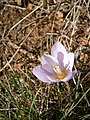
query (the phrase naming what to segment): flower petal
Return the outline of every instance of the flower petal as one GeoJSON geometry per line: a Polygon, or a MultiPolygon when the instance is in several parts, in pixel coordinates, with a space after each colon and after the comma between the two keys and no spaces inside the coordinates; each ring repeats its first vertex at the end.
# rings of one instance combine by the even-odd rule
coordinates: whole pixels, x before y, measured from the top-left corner
{"type": "Polygon", "coordinates": [[[47,63],[52,66],[53,64],[58,65],[59,65],[58,60],[54,58],[54,57],[50,55],[44,54],[42,57],[44,61],[43,61],[42,65],[47,63]]]}
{"type": "Polygon", "coordinates": [[[45,60],[44,55],[41,57],[41,63],[42,65],[47,64],[49,63],[45,60]]]}
{"type": "Polygon", "coordinates": [[[60,52],[64,54],[65,56],[67,53],[67,52],[64,46],[58,41],[52,46],[51,51],[51,55],[54,56],[57,60],[57,56],[58,52],[60,52]]]}
{"type": "Polygon", "coordinates": [[[66,76],[63,80],[60,80],[63,82],[68,81],[74,77],[77,71],[78,70],[75,70],[73,71],[66,76]]]}
{"type": "Polygon", "coordinates": [[[33,71],[32,71],[35,76],[40,80],[44,82],[50,83],[48,82],[50,82],[48,78],[47,79],[47,75],[46,72],[41,69],[41,66],[38,66],[34,68],[33,71]]]}
{"type": "Polygon", "coordinates": [[[67,57],[69,64],[69,65],[71,71],[74,63],[74,53],[69,53],[68,52],[67,57]]]}
{"type": "Polygon", "coordinates": [[[47,76],[51,83],[55,82],[59,82],[61,81],[53,77],[49,76],[47,76]]]}
{"type": "Polygon", "coordinates": [[[41,66],[41,69],[47,72],[49,73],[47,74],[54,74],[54,71],[51,65],[49,64],[45,64],[41,66]]]}
{"type": "Polygon", "coordinates": [[[64,54],[60,52],[58,52],[57,61],[58,59],[60,69],[63,69],[64,67],[64,63],[63,62],[64,58],[64,54]]]}

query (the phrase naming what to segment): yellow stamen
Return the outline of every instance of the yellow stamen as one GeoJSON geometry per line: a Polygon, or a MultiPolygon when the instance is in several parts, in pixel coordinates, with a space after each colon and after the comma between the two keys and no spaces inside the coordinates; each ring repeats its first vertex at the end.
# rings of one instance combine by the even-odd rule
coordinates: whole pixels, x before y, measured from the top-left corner
{"type": "Polygon", "coordinates": [[[58,68],[60,67],[56,65],[53,65],[53,69],[55,73],[55,77],[58,79],[64,79],[66,76],[66,71],[62,69],[58,68]]]}

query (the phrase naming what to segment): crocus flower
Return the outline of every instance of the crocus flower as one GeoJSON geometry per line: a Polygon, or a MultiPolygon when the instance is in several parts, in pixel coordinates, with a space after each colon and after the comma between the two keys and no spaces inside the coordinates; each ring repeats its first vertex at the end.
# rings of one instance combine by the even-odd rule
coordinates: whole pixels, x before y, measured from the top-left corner
{"type": "Polygon", "coordinates": [[[51,55],[44,54],[42,57],[42,61],[41,62],[42,65],[37,66],[32,70],[34,71],[32,71],[35,76],[42,81],[47,83],[56,82],[65,82],[73,78],[76,72],[76,70],[72,71],[72,69],[74,62],[74,53],[67,53],[67,52],[64,46],[58,41],[52,46],[51,51],[51,55]]]}

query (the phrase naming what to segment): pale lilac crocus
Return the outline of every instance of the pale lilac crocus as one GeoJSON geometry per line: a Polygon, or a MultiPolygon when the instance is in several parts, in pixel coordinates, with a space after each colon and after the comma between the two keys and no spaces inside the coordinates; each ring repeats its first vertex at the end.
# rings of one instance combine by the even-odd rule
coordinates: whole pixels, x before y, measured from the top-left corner
{"type": "Polygon", "coordinates": [[[35,67],[32,72],[33,72],[34,75],[40,80],[47,83],[58,82],[65,82],[73,78],[76,72],[76,70],[72,71],[72,69],[74,62],[74,53],[67,53],[67,52],[64,46],[58,41],[52,46],[51,51],[51,55],[44,54],[42,57],[41,65],[35,67]]]}

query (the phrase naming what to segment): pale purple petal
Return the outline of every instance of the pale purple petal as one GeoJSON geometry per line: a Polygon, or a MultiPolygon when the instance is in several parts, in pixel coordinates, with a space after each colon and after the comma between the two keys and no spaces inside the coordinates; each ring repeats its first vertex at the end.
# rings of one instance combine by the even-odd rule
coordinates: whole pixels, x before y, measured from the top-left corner
{"type": "Polygon", "coordinates": [[[70,70],[72,70],[72,69],[74,62],[74,53],[68,53],[67,55],[67,59],[69,63],[70,70]]]}
{"type": "Polygon", "coordinates": [[[55,76],[47,76],[51,83],[56,82],[60,82],[60,80],[55,78],[55,76]]]}
{"type": "Polygon", "coordinates": [[[70,72],[70,63],[68,61],[68,65],[67,63],[64,68],[65,68],[66,72],[68,69],[70,72]]]}
{"type": "Polygon", "coordinates": [[[45,60],[44,55],[41,57],[41,63],[42,65],[47,64],[49,63],[45,60]]]}
{"type": "Polygon", "coordinates": [[[77,71],[78,70],[75,70],[70,73],[62,80],[60,81],[63,82],[68,81],[74,77],[77,71]]]}
{"type": "Polygon", "coordinates": [[[51,65],[49,64],[45,64],[41,66],[41,69],[49,73],[50,74],[54,74],[54,71],[51,65]]]}
{"type": "Polygon", "coordinates": [[[64,67],[64,63],[63,62],[64,58],[64,54],[60,52],[58,52],[57,61],[58,59],[60,69],[63,69],[64,67]]]}
{"type": "Polygon", "coordinates": [[[58,65],[59,64],[57,58],[56,60],[53,56],[45,54],[45,55],[42,56],[42,58],[43,58],[45,62],[43,63],[47,63],[51,65],[52,67],[53,64],[58,65]]]}
{"type": "Polygon", "coordinates": [[[33,71],[32,71],[35,76],[40,80],[44,82],[50,83],[49,78],[48,80],[46,72],[41,69],[41,66],[38,66],[34,68],[33,71]]]}
{"type": "Polygon", "coordinates": [[[67,53],[67,52],[64,46],[58,41],[52,46],[51,51],[51,55],[55,57],[57,60],[57,56],[58,52],[62,52],[65,56],[67,53]]]}

